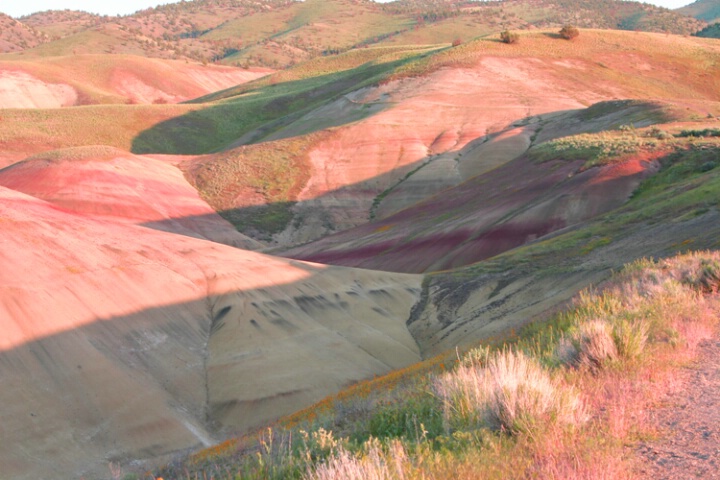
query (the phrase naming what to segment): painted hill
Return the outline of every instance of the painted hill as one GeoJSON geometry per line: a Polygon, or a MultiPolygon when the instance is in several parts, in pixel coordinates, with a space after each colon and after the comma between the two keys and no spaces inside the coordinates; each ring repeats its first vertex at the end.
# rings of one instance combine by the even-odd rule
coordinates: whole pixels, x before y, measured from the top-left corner
{"type": "MultiPolygon", "coordinates": [[[[689,249],[718,248],[718,128],[720,81],[717,62],[720,46],[716,40],[651,33],[584,29],[575,41],[561,40],[554,29],[520,33],[520,43],[507,46],[496,34],[457,45],[384,45],[317,57],[289,69],[180,104],[109,105],[2,109],[0,192],[0,312],[2,380],[0,399],[9,420],[0,433],[2,473],[18,479],[102,477],[109,463],[141,467],[264,425],[354,383],[537,321],[586,286],[605,280],[621,264],[648,255],[662,257],[689,249]]],[[[238,70],[114,55],[43,58],[26,53],[2,61],[44,82],[93,93],[93,100],[130,98],[112,80],[119,69],[153,91],[146,101],[200,87],[210,92],[238,70]],[[198,69],[208,74],[187,84],[163,86],[172,69],[189,78],[198,69]],[[62,67],[80,74],[63,76],[62,67]]],[[[325,24],[309,16],[295,27],[318,29],[332,38],[354,21],[344,18],[325,24]]],[[[310,12],[295,3],[261,7],[253,16],[310,12]]],[[[225,4],[209,0],[195,4],[213,23],[225,4]]],[[[369,10],[361,16],[404,15],[398,4],[369,10]]],[[[462,18],[450,15],[422,21],[437,26],[462,18]]],[[[323,6],[337,14],[340,1],[323,6]]],[[[135,95],[147,91],[131,81],[135,95]]]]}
{"type": "MultiPolygon", "coordinates": [[[[284,226],[273,223],[260,238],[266,240],[270,234],[276,244],[289,246],[385,217],[500,165],[524,153],[538,138],[535,133],[552,124],[551,117],[567,110],[576,110],[603,100],[634,98],[664,99],[694,98],[712,101],[719,86],[707,66],[718,46],[711,41],[649,34],[585,30],[577,42],[560,41],[543,34],[527,34],[516,48],[499,43],[495,38],[482,39],[423,58],[414,58],[390,71],[378,85],[352,90],[326,105],[297,117],[285,116],[282,123],[273,120],[242,138],[262,138],[260,146],[245,146],[243,152],[269,150],[268,140],[286,139],[272,144],[279,159],[284,148],[301,149],[302,161],[311,167],[308,181],[306,168],[292,170],[303,187],[276,199],[290,209],[284,226]],[[691,51],[693,58],[707,58],[696,63],[685,60],[691,51]],[[320,136],[307,132],[328,127],[320,136]],[[679,53],[668,56],[669,43],[679,53]],[[676,80],[685,69],[692,73],[676,80]]],[[[236,182],[232,168],[225,174],[215,166],[212,184],[199,178],[203,164],[214,165],[213,158],[199,158],[185,169],[208,202],[228,217],[242,217],[244,196],[222,198],[217,194],[236,182]]],[[[653,121],[653,113],[635,118],[610,117],[606,125],[614,129],[627,122],[645,126],[653,121]]],[[[139,136],[157,135],[156,142],[177,136],[173,120],[139,136]]],[[[237,94],[237,106],[253,86],[225,92],[226,103],[237,94]]],[[[207,121],[194,113],[183,118],[184,126],[207,121]]],[[[296,96],[291,95],[279,105],[292,105],[296,96]]],[[[701,118],[712,112],[700,110],[693,114],[701,118]]],[[[594,126],[596,132],[604,128],[602,121],[594,126]]],[[[240,218],[237,227],[245,228],[240,218]]]]}

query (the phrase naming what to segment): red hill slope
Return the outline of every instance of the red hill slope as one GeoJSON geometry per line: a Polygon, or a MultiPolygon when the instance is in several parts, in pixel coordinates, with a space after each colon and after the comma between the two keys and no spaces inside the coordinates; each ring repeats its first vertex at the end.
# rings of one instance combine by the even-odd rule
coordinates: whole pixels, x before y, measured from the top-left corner
{"type": "Polygon", "coordinates": [[[140,225],[149,225],[155,228],[205,239],[247,249],[257,249],[262,245],[239,233],[217,215],[198,195],[195,189],[188,185],[179,170],[170,164],[146,157],[140,157],[109,147],[84,147],[71,150],[52,152],[38,155],[0,171],[0,185],[49,202],[69,212],[125,223],[140,225]]]}
{"type": "Polygon", "coordinates": [[[207,238],[218,234],[220,220],[202,225],[163,223],[165,232],[135,223],[204,211],[171,165],[109,151],[91,154],[83,150],[42,156],[0,172],[0,259],[3,265],[0,275],[0,362],[3,388],[0,393],[5,419],[0,437],[3,475],[13,479],[104,477],[108,463],[160,458],[180,450],[210,444],[227,430],[247,429],[314,402],[349,383],[419,361],[419,351],[405,324],[420,289],[420,277],[321,266],[274,258],[197,238],[199,229],[207,238]]]}

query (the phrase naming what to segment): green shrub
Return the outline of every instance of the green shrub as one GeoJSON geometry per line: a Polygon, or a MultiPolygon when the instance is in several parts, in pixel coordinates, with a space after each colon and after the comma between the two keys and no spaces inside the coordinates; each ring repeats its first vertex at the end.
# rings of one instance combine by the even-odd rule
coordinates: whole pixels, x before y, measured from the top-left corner
{"type": "Polygon", "coordinates": [[[702,130],[683,130],[678,134],[674,135],[679,138],[696,137],[704,138],[705,137],[720,137],[720,129],[707,128],[702,130]]]}
{"type": "Polygon", "coordinates": [[[620,319],[614,324],[612,335],[617,351],[619,357],[630,360],[639,357],[643,352],[648,339],[649,327],[649,323],[645,320],[640,320],[632,321],[624,319],[620,319]]]}
{"type": "Polygon", "coordinates": [[[436,398],[430,395],[422,395],[421,397],[413,398],[400,403],[384,404],[376,408],[368,423],[367,432],[369,436],[381,439],[386,438],[404,438],[418,440],[422,437],[435,438],[443,433],[443,421],[441,411],[436,398]]]}

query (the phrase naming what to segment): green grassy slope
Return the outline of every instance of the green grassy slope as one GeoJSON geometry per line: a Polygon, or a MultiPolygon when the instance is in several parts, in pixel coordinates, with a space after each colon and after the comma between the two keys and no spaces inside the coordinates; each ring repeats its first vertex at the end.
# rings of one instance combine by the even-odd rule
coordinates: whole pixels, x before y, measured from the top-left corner
{"type": "Polygon", "coordinates": [[[6,126],[0,134],[0,148],[4,151],[15,151],[24,152],[28,155],[48,150],[85,145],[106,145],[128,150],[132,148],[138,132],[149,128],[158,123],[187,113],[200,107],[188,105],[95,105],[58,109],[8,109],[1,112],[0,117],[6,126]]]}
{"type": "Polygon", "coordinates": [[[167,121],[139,134],[132,150],[137,153],[172,153],[195,154],[219,151],[231,147],[247,134],[252,133],[249,138],[244,138],[241,143],[256,142],[309,111],[344,94],[383,80],[391,73],[411,59],[421,57],[427,53],[424,49],[390,49],[358,50],[330,59],[318,59],[260,80],[195,100],[204,103],[204,108],[193,110],[190,114],[167,121]]]}

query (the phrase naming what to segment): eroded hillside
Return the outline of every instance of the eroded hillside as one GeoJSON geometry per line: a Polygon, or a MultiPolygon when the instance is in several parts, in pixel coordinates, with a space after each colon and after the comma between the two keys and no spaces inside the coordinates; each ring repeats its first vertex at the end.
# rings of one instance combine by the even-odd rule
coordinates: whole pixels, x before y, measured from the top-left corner
{"type": "MultiPolygon", "coordinates": [[[[686,249],[718,248],[720,44],[711,39],[584,29],[575,41],[563,41],[552,31],[524,33],[517,45],[505,45],[496,34],[450,48],[446,45],[362,48],[308,62],[180,105],[124,104],[2,109],[0,183],[0,325],[5,333],[0,344],[2,401],[9,420],[1,439],[3,473],[15,478],[102,477],[109,463],[159,462],[181,451],[213,444],[231,433],[259,427],[361,380],[413,364],[431,355],[536,321],[585,286],[602,280],[621,264],[643,256],[666,256],[686,249]]],[[[98,62],[112,65],[80,88],[111,96],[143,95],[146,88],[131,84],[125,93],[112,88],[114,71],[142,71],[149,64],[134,57],[79,57],[28,62],[28,75],[62,84],[55,65],[71,65],[81,72],[98,71],[98,62]]],[[[194,86],[210,91],[236,80],[225,69],[208,68],[194,86]]],[[[148,67],[159,83],[169,62],[159,61],[148,67]]],[[[187,78],[202,66],[171,64],[187,78]]]]}

